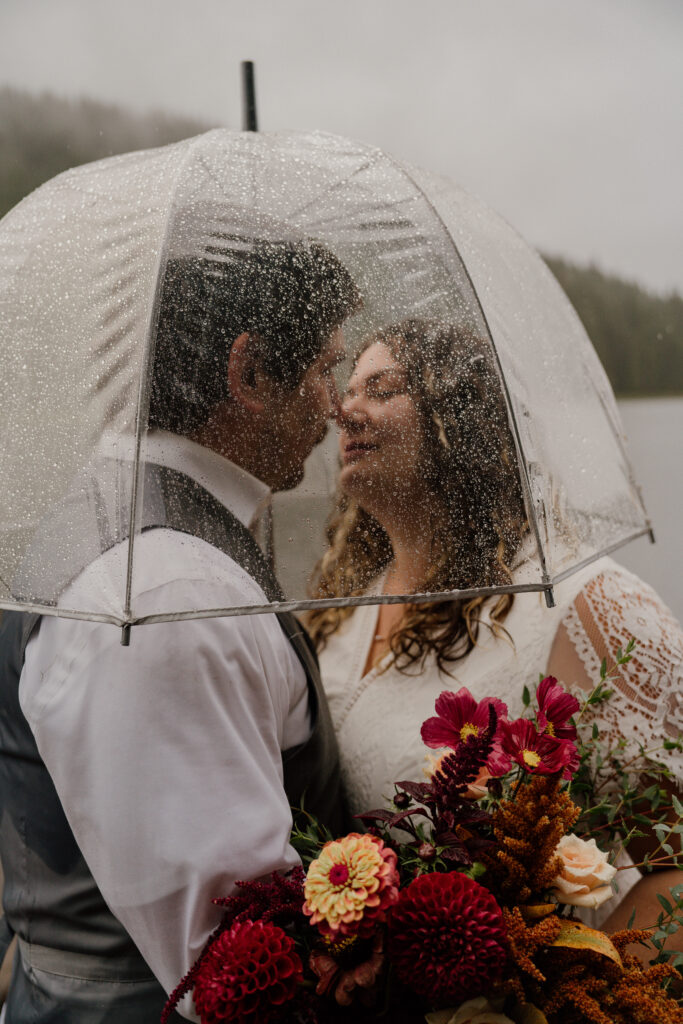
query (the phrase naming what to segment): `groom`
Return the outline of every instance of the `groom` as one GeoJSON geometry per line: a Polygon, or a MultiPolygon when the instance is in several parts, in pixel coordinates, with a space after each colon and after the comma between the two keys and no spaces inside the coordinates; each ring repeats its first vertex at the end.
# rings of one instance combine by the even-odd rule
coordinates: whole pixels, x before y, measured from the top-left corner
{"type": "MultiPolygon", "coordinates": [[[[0,684],[7,713],[0,720],[0,789],[4,811],[0,833],[6,920],[20,943],[9,1000],[9,1019],[17,1024],[67,1020],[73,1024],[142,1024],[157,1019],[167,993],[187,970],[219,918],[210,899],[230,892],[236,881],[291,867],[298,859],[288,844],[291,802],[317,813],[335,830],[342,826],[336,746],[309,641],[293,616],[268,614],[169,621],[133,628],[130,648],[120,646],[118,632],[107,624],[6,613],[1,626],[0,684]]],[[[133,567],[137,616],[202,607],[262,606],[283,596],[250,531],[272,491],[294,487],[302,478],[305,460],[339,409],[332,370],[344,355],[341,325],[361,300],[345,268],[323,246],[307,241],[272,243],[253,238],[219,255],[175,257],[168,264],[161,293],[146,444],[141,532],[135,539],[133,567]]],[[[98,480],[95,499],[100,550],[94,561],[84,553],[81,570],[64,583],[59,605],[75,607],[125,571],[125,528],[111,513],[98,480]]]]}

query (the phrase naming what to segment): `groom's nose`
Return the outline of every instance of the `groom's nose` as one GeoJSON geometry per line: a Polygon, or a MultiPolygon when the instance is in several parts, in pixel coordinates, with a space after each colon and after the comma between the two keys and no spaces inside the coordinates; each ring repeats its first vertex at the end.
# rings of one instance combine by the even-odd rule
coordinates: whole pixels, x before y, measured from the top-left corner
{"type": "Polygon", "coordinates": [[[338,423],[340,422],[342,414],[342,403],[337,384],[333,374],[328,379],[327,393],[328,397],[328,418],[338,423]]]}

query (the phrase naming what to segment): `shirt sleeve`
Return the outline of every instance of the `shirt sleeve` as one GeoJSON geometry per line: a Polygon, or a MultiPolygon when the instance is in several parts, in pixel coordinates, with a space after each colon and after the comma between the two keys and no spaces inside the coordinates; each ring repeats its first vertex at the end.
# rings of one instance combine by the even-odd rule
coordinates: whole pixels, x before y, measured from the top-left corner
{"type": "Polygon", "coordinates": [[[591,713],[599,717],[601,731],[611,744],[621,740],[626,744],[625,759],[638,755],[640,748],[650,752],[655,759],[665,762],[681,784],[683,780],[683,756],[680,752],[663,750],[663,741],[683,735],[683,632],[670,611],[650,586],[615,564],[587,582],[574,600],[559,626],[551,652],[548,671],[567,684],[589,691],[599,683],[601,662],[605,658],[609,667],[614,665],[618,647],[624,649],[632,637],[637,641],[631,660],[610,678],[611,698],[591,713]]]}
{"type": "Polygon", "coordinates": [[[210,899],[230,893],[237,880],[260,877],[299,863],[289,841],[291,814],[283,787],[281,748],[304,738],[308,730],[305,676],[274,615],[265,615],[162,623],[133,628],[130,648],[121,647],[119,630],[106,624],[46,618],[28,649],[21,687],[22,705],[82,852],[108,905],[126,928],[166,991],[171,991],[192,964],[221,915],[210,899]]]}

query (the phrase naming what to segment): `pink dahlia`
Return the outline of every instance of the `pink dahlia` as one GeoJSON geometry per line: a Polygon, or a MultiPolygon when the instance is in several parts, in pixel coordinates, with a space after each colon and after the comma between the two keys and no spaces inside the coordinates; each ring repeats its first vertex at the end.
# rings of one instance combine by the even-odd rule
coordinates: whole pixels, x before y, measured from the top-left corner
{"type": "Polygon", "coordinates": [[[368,834],[351,833],[343,838],[329,842],[324,846],[318,859],[310,863],[304,887],[305,900],[303,910],[322,934],[335,940],[342,935],[370,935],[378,922],[384,920],[387,908],[398,899],[399,878],[396,853],[385,846],[381,838],[368,834]]]}
{"type": "Polygon", "coordinates": [[[238,1022],[242,1024],[258,1024],[269,1019],[276,1008],[292,999],[303,976],[303,966],[295,950],[293,940],[279,927],[269,922],[248,920],[234,923],[213,942],[196,975],[193,995],[195,1007],[203,1024],[221,1024],[225,1022],[238,1022]]]}
{"type": "Polygon", "coordinates": [[[506,959],[506,934],[501,910],[489,891],[465,875],[456,872],[427,874],[420,876],[403,889],[390,917],[390,953],[399,978],[419,995],[427,997],[435,1004],[452,1004],[487,989],[500,975],[506,959]]]}
{"type": "Polygon", "coordinates": [[[501,700],[491,697],[476,702],[467,688],[463,687],[456,693],[445,691],[440,694],[435,703],[436,716],[426,720],[421,727],[422,741],[431,748],[448,747],[456,751],[458,746],[473,737],[477,738],[489,727],[489,707],[493,707],[497,717],[498,724],[494,738],[493,749],[486,762],[486,767],[491,776],[501,776],[509,770],[510,762],[501,749],[499,739],[500,727],[502,722],[507,720],[508,708],[501,700]]]}
{"type": "Polygon", "coordinates": [[[569,721],[572,715],[579,711],[580,703],[576,698],[565,691],[554,676],[548,676],[541,681],[536,692],[536,696],[538,708],[537,721],[540,730],[559,739],[570,740],[575,740],[577,734],[576,729],[569,721]]]}
{"type": "Polygon", "coordinates": [[[545,733],[539,733],[531,720],[519,719],[513,722],[502,722],[501,735],[502,748],[509,757],[526,771],[535,774],[555,774],[562,771],[564,778],[570,778],[578,766],[578,753],[575,746],[572,742],[556,738],[545,733]]]}

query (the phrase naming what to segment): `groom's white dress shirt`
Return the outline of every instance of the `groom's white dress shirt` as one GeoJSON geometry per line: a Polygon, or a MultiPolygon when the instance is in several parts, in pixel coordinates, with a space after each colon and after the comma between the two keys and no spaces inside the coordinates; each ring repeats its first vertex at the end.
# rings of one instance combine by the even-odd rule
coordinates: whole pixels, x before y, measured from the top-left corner
{"type": "MultiPolygon", "coordinates": [[[[108,905],[128,931],[164,988],[171,991],[196,957],[220,917],[210,898],[228,894],[237,880],[255,878],[299,863],[289,843],[291,815],[283,787],[281,751],[306,739],[310,731],[305,675],[274,614],[173,621],[133,627],[130,647],[121,646],[119,629],[108,624],[46,617],[28,646],[20,686],[20,700],[78,843],[108,905]]],[[[201,540],[166,529],[150,529],[135,540],[134,568],[138,615],[160,607],[225,606],[268,603],[258,585],[228,556],[201,540]]],[[[214,453],[187,440],[161,433],[150,436],[146,457],[191,476],[248,526],[269,493],[263,484],[214,453]]],[[[121,581],[128,547],[123,543],[102,555],[69,586],[62,603],[83,604],[106,581],[121,581]]],[[[187,1000],[181,1010],[192,1017],[187,1000]]]]}

